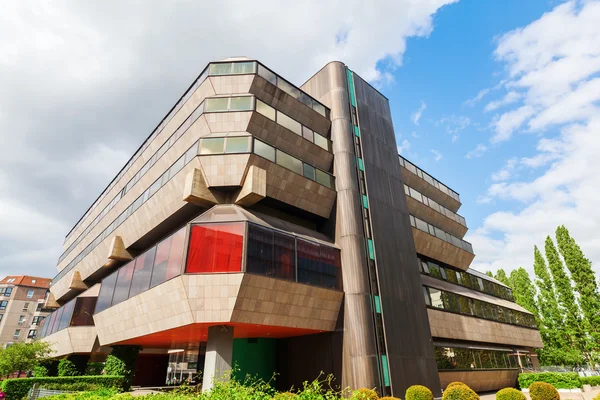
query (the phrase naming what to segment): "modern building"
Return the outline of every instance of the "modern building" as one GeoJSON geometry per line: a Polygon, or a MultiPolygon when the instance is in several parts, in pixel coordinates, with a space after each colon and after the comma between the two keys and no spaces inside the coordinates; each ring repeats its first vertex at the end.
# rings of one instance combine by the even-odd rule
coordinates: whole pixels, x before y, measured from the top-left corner
{"type": "Polygon", "coordinates": [[[31,276],[8,276],[0,281],[0,346],[6,347],[16,342],[28,342],[38,337],[39,329],[43,319],[49,314],[49,310],[45,309],[44,306],[49,289],[51,279],[31,276]]]}
{"type": "Polygon", "coordinates": [[[388,100],[341,62],[330,62],[299,88],[259,62],[239,57],[209,64],[66,237],[47,305],[58,307],[41,329],[45,340],[55,343],[55,357],[76,355],[101,360],[114,346],[141,346],[134,384],[151,385],[183,380],[202,370],[205,389],[210,389],[214,377],[236,365],[235,375],[255,374],[268,379],[277,371],[276,385],[283,390],[317,377],[321,371],[334,374],[340,387],[375,387],[380,393],[401,396],[410,384],[424,384],[439,395],[449,380],[462,380],[480,391],[513,384],[519,369],[536,362],[532,350],[542,346],[532,315],[514,303],[510,289],[480,273],[468,269],[474,255],[471,245],[462,239],[467,230],[465,220],[457,212],[461,204],[457,193],[398,155],[388,100]]]}

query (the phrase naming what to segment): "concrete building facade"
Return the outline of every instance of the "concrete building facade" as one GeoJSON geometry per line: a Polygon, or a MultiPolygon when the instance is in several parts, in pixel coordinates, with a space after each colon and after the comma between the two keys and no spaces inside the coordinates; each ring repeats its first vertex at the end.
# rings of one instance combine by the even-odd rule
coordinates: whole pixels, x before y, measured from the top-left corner
{"type": "Polygon", "coordinates": [[[49,289],[51,279],[31,276],[8,276],[0,281],[0,346],[5,347],[17,342],[30,342],[38,337],[39,329],[42,324],[43,319],[49,314],[49,310],[45,309],[44,306],[49,289]]]}
{"type": "Polygon", "coordinates": [[[531,350],[542,345],[532,315],[514,303],[509,288],[469,268],[474,255],[471,245],[462,239],[467,230],[465,219],[456,213],[461,203],[457,193],[398,155],[388,100],[341,62],[330,62],[299,88],[257,61],[241,58],[210,63],[67,236],[47,304],[56,308],[42,328],[43,340],[55,343],[55,357],[78,355],[100,360],[115,346],[141,346],[135,383],[142,385],[180,381],[202,370],[205,389],[210,389],[213,379],[237,364],[234,374],[252,373],[267,378],[278,372],[277,386],[282,389],[316,378],[321,371],[334,374],[340,387],[369,387],[400,397],[411,384],[424,384],[437,394],[456,376],[482,391],[515,381],[519,369],[536,362],[531,350]]]}

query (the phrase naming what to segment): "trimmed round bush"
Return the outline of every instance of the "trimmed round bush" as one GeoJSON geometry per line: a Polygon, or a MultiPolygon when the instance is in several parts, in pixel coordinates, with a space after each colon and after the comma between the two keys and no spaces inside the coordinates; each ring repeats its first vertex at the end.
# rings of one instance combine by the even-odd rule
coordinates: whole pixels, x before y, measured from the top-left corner
{"type": "Polygon", "coordinates": [[[512,388],[504,388],[496,393],[496,400],[526,400],[526,396],[520,391],[516,389],[512,388]]]}
{"type": "Polygon", "coordinates": [[[556,388],[550,384],[543,382],[535,382],[530,385],[529,389],[529,393],[532,400],[560,400],[560,396],[556,388]]]}
{"type": "Polygon", "coordinates": [[[453,383],[444,390],[442,398],[444,400],[480,400],[479,396],[470,388],[466,385],[462,383],[453,383]]]}
{"type": "Polygon", "coordinates": [[[400,399],[395,397],[389,396],[385,396],[387,397],[383,397],[378,400],[402,400],[400,399]]]}
{"type": "Polygon", "coordinates": [[[408,388],[405,395],[405,400],[433,400],[434,398],[433,394],[427,387],[420,385],[413,385],[408,388]]]}
{"type": "Polygon", "coordinates": [[[595,397],[594,398],[593,400],[600,400],[600,393],[595,397]]]}
{"type": "Polygon", "coordinates": [[[379,396],[378,395],[374,390],[366,388],[359,388],[353,392],[352,399],[355,400],[379,400],[379,396]]]}

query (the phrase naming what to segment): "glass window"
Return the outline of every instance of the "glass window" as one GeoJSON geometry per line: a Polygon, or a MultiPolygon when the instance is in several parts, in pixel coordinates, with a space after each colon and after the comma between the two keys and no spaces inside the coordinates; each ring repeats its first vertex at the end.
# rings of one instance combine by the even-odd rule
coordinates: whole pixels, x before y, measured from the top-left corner
{"type": "Polygon", "coordinates": [[[341,281],[341,254],[339,249],[327,246],[320,246],[321,254],[320,261],[323,269],[321,286],[323,286],[328,288],[341,289],[342,286],[341,281]]]}
{"type": "Polygon", "coordinates": [[[248,237],[246,271],[263,275],[270,276],[274,275],[273,258],[274,247],[273,240],[273,232],[274,231],[250,224],[248,227],[248,237]]]}
{"type": "Polygon", "coordinates": [[[209,138],[207,139],[202,139],[200,143],[200,154],[204,155],[207,154],[220,154],[224,153],[224,146],[225,138],[209,138]]]}
{"type": "Polygon", "coordinates": [[[278,111],[277,112],[277,123],[278,123],[286,128],[290,130],[298,135],[302,135],[302,125],[298,122],[294,120],[286,115],[278,111]]]}
{"type": "Polygon", "coordinates": [[[232,70],[232,63],[217,63],[215,64],[211,64],[209,68],[209,74],[212,75],[222,75],[231,74],[232,70]]]}
{"type": "Polygon", "coordinates": [[[423,199],[420,193],[414,190],[411,190],[410,196],[420,202],[423,202],[423,199]]]}
{"type": "Polygon", "coordinates": [[[277,78],[277,85],[280,89],[289,94],[293,97],[297,99],[300,97],[301,91],[281,78],[277,78]]]}
{"type": "Polygon", "coordinates": [[[426,287],[423,287],[423,292],[425,301],[427,306],[432,306],[431,300],[429,296],[429,294],[426,287]]]}
{"type": "Polygon", "coordinates": [[[153,248],[136,258],[132,281],[128,297],[129,298],[133,297],[149,289],[156,251],[156,247],[153,248]]]}
{"type": "Polygon", "coordinates": [[[302,126],[302,135],[303,137],[311,142],[315,141],[314,140],[314,136],[313,131],[308,128],[304,126],[302,126]]]}
{"type": "Polygon", "coordinates": [[[180,275],[183,258],[186,228],[182,228],[170,237],[158,244],[156,252],[155,263],[153,270],[150,287],[153,287],[166,281],[176,276],[180,275]]]}
{"type": "Polygon", "coordinates": [[[314,181],[316,179],[315,176],[315,168],[308,164],[304,163],[303,164],[303,173],[305,177],[314,181]]]}
{"type": "MultiPolygon", "coordinates": [[[[154,194],[160,189],[161,185],[161,180],[159,179],[153,183],[149,188],[148,193],[149,191],[149,197],[150,197],[154,194]]],[[[117,224],[118,226],[118,223],[117,224]]]]}
{"type": "Polygon", "coordinates": [[[198,143],[195,143],[192,147],[191,146],[185,154],[185,164],[186,164],[192,160],[198,153],[198,143]]]}
{"type": "Polygon", "coordinates": [[[58,327],[57,331],[60,330],[67,328],[69,326],[73,312],[75,304],[75,298],[67,303],[62,307],[64,309],[59,322],[58,323],[58,327]]]}
{"type": "Polygon", "coordinates": [[[257,99],[256,100],[256,111],[261,114],[274,121],[275,121],[276,117],[276,110],[272,107],[265,103],[257,99]]]}
{"type": "Polygon", "coordinates": [[[444,308],[444,303],[442,300],[442,292],[436,289],[432,288],[428,288],[428,289],[430,296],[431,302],[431,306],[434,307],[442,309],[444,308]]]}
{"type": "Polygon", "coordinates": [[[423,221],[419,219],[415,218],[416,223],[416,227],[421,230],[425,232],[428,232],[428,224],[423,221]]]}
{"type": "Polygon", "coordinates": [[[254,153],[273,162],[275,162],[275,149],[271,146],[265,143],[258,140],[254,140],[254,153]]]}
{"type": "Polygon", "coordinates": [[[34,294],[34,290],[28,290],[27,294],[27,298],[31,299],[32,297],[33,299],[34,294]]]}
{"type": "Polygon", "coordinates": [[[227,137],[226,142],[225,153],[246,153],[250,151],[250,143],[251,138],[248,136],[244,137],[227,137]]]}
{"type": "Polygon", "coordinates": [[[338,249],[322,246],[316,243],[297,239],[298,278],[298,282],[303,283],[320,286],[341,288],[339,273],[341,263],[338,249]]]}
{"type": "Polygon", "coordinates": [[[324,116],[326,116],[326,108],[321,104],[313,100],[312,104],[312,108],[319,113],[324,116]]]}
{"type": "Polygon", "coordinates": [[[241,272],[241,264],[244,229],[244,223],[225,223],[222,224],[192,225],[190,239],[186,269],[187,273],[241,272]]]}
{"type": "Polygon", "coordinates": [[[303,171],[302,162],[298,159],[287,154],[277,149],[276,154],[276,163],[301,175],[302,175],[303,171]]]}
{"type": "Polygon", "coordinates": [[[238,97],[231,97],[230,105],[229,110],[232,111],[245,111],[252,110],[252,99],[254,99],[250,96],[242,96],[238,97]]]}
{"type": "Polygon", "coordinates": [[[228,110],[228,106],[229,98],[227,97],[223,97],[221,98],[209,98],[205,100],[205,112],[226,111],[228,110]]]}
{"type": "Polygon", "coordinates": [[[334,178],[330,175],[318,169],[316,169],[316,181],[320,184],[329,188],[332,189],[334,188],[334,178]]]}
{"type": "Polygon", "coordinates": [[[128,297],[132,279],[135,263],[136,262],[132,261],[127,264],[119,269],[117,278],[117,282],[115,288],[111,305],[115,305],[121,303],[119,302],[125,301],[128,297]]]}
{"type": "Polygon", "coordinates": [[[431,261],[428,261],[427,264],[429,268],[429,274],[434,277],[439,278],[441,278],[441,274],[439,265],[438,264],[431,261]]]}
{"type": "Polygon", "coordinates": [[[256,63],[254,62],[237,62],[233,64],[233,73],[236,74],[253,74],[255,71],[255,67],[256,63]]]}
{"type": "Polygon", "coordinates": [[[442,292],[442,296],[444,304],[444,308],[447,310],[452,311],[457,313],[461,313],[460,312],[459,296],[453,293],[449,292],[442,292]]]}
{"type": "Polygon", "coordinates": [[[329,141],[324,137],[315,132],[314,135],[314,143],[320,147],[328,151],[330,150],[329,147],[329,141]]]}
{"type": "Polygon", "coordinates": [[[277,76],[272,72],[261,65],[259,63],[258,68],[258,75],[262,77],[269,82],[274,85],[277,85],[277,76]]]}
{"type": "Polygon", "coordinates": [[[453,350],[455,358],[456,364],[456,369],[475,369],[476,365],[473,350],[464,348],[455,348],[453,350]]]}
{"type": "Polygon", "coordinates": [[[71,317],[70,326],[94,326],[93,315],[97,300],[97,297],[79,297],[75,299],[75,305],[72,318],[71,317]]]}
{"type": "Polygon", "coordinates": [[[171,177],[175,176],[184,166],[184,158],[182,155],[170,168],[170,173],[171,177]]]}

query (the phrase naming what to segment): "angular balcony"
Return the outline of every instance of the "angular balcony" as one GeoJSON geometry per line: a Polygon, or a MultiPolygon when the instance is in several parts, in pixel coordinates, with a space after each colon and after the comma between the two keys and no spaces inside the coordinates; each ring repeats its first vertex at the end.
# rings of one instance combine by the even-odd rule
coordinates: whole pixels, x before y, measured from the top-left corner
{"type": "Polygon", "coordinates": [[[287,337],[334,330],[343,296],[341,289],[341,262],[339,249],[321,234],[289,223],[235,206],[222,205],[214,207],[171,236],[104,279],[95,310],[94,319],[101,345],[124,344],[169,348],[187,342],[206,340],[208,327],[214,325],[233,326],[236,337],[287,337]]]}
{"type": "Polygon", "coordinates": [[[428,222],[457,237],[462,239],[468,230],[465,219],[461,216],[455,213],[407,185],[404,185],[405,193],[407,196],[407,202],[409,213],[423,220],[428,222]]]}
{"type": "Polygon", "coordinates": [[[466,271],[474,258],[472,246],[470,243],[456,237],[412,215],[410,217],[414,241],[417,253],[421,254],[455,267],[464,271],[466,271]]]}
{"type": "Polygon", "coordinates": [[[399,156],[399,161],[402,167],[402,178],[404,183],[424,194],[446,208],[453,212],[457,212],[461,205],[459,194],[449,188],[401,156],[399,156]]]}

